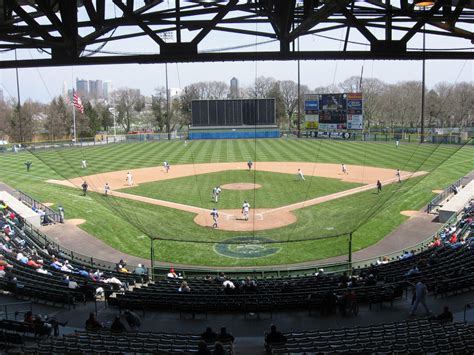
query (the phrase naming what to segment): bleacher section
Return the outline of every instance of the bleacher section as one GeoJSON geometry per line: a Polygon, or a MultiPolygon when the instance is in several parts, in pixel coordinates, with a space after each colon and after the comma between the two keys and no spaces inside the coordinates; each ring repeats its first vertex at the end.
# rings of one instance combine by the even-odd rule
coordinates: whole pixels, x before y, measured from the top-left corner
{"type": "Polygon", "coordinates": [[[296,332],[284,334],[287,340],[285,343],[268,345],[268,349],[271,354],[311,354],[328,353],[403,354],[409,353],[456,354],[472,354],[474,350],[474,326],[462,323],[442,324],[435,320],[422,319],[409,321],[351,328],[308,331],[302,332],[296,332]]]}
{"type": "Polygon", "coordinates": [[[465,187],[461,189],[446,203],[439,209],[439,222],[444,223],[448,221],[452,217],[462,211],[465,206],[474,198],[474,181],[470,181],[465,187]]]}
{"type": "MultiPolygon", "coordinates": [[[[128,353],[135,354],[195,354],[198,350],[198,345],[201,339],[199,335],[169,333],[143,332],[131,332],[118,334],[107,331],[94,332],[76,331],[75,333],[58,338],[54,338],[41,342],[36,346],[24,347],[24,354],[55,354],[76,353],[95,354],[99,353],[112,354],[128,353]]],[[[223,342],[224,347],[229,355],[233,354],[232,342],[223,342]]],[[[215,344],[213,343],[208,344],[208,349],[213,352],[215,344]]]]}

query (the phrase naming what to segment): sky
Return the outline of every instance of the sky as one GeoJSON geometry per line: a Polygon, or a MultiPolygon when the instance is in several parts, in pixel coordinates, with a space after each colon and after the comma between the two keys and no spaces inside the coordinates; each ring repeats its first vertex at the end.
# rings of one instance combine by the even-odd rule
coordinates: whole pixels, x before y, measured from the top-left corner
{"type": "MultiPolygon", "coordinates": [[[[127,87],[140,89],[142,94],[149,96],[154,93],[155,88],[165,86],[165,64],[149,64],[145,65],[131,64],[124,65],[81,66],[19,69],[20,92],[21,100],[31,99],[47,103],[54,97],[62,93],[64,81],[70,90],[76,78],[91,80],[111,80],[114,89],[127,87]]],[[[237,77],[241,87],[251,86],[258,76],[272,77],[278,80],[290,80],[297,81],[297,62],[286,62],[271,61],[267,62],[225,62],[203,63],[172,63],[168,64],[169,88],[182,88],[194,82],[205,81],[223,81],[229,84],[231,77],[237,77]]],[[[421,61],[341,61],[301,61],[301,83],[311,88],[336,84],[351,76],[359,76],[364,65],[363,78],[377,78],[388,83],[411,80],[421,80],[422,66],[421,61]]],[[[426,61],[426,87],[431,88],[439,82],[449,82],[474,81],[474,61],[457,60],[426,61]]],[[[278,48],[278,43],[254,44],[267,40],[255,37],[216,32],[208,36],[199,46],[199,51],[216,50],[223,51],[227,48],[242,45],[250,45],[242,51],[257,51],[274,50],[278,48]]],[[[341,29],[327,33],[332,39],[311,36],[301,37],[300,46],[301,50],[341,50],[345,31],[341,29]]],[[[132,40],[108,43],[102,50],[106,51],[156,53],[158,49],[155,43],[145,37],[132,40]]],[[[474,46],[470,41],[461,39],[426,35],[426,49],[462,47],[473,51],[474,46]]],[[[6,99],[17,96],[15,69],[2,69],[0,73],[0,86],[6,99]]],[[[347,50],[367,50],[367,41],[355,30],[351,30],[350,41],[365,43],[365,44],[350,44],[347,50]]],[[[45,57],[33,49],[18,52],[19,58],[27,59],[45,57]]],[[[407,45],[411,48],[422,48],[422,36],[417,34],[407,45]]],[[[0,60],[12,59],[13,52],[0,53],[0,60]]],[[[194,33],[183,33],[184,39],[193,37],[194,33]]],[[[378,37],[383,36],[383,30],[373,33],[378,37]]]]}

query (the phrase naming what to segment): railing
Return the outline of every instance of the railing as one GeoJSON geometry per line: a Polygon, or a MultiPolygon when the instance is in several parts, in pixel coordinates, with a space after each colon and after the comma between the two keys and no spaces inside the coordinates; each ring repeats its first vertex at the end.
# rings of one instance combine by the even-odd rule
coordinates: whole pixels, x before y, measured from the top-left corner
{"type": "Polygon", "coordinates": [[[431,213],[435,208],[441,206],[441,203],[444,201],[453,194],[454,194],[453,187],[458,188],[464,185],[465,185],[474,179],[474,174],[470,174],[470,175],[462,177],[448,187],[444,189],[442,193],[438,194],[436,197],[431,200],[427,207],[427,213],[431,213]]]}
{"type": "Polygon", "coordinates": [[[42,209],[45,213],[46,216],[51,220],[57,223],[61,223],[61,218],[59,212],[57,212],[40,202],[36,200],[30,196],[19,190],[18,189],[19,200],[21,201],[32,208],[38,209],[42,209]]]}
{"type": "Polygon", "coordinates": [[[468,303],[464,305],[463,314],[463,322],[466,323],[467,313],[468,309],[471,309],[474,304],[474,303],[468,303]]]}
{"type": "Polygon", "coordinates": [[[4,304],[0,304],[0,319],[4,319],[8,320],[9,318],[9,314],[14,316],[14,320],[17,320],[17,316],[21,313],[25,313],[29,311],[33,312],[32,311],[32,303],[33,302],[30,301],[26,302],[20,302],[4,304]],[[26,306],[26,307],[18,309],[16,306],[26,306]],[[10,310],[10,311],[7,309],[12,307],[15,307],[15,310],[10,310]]]}

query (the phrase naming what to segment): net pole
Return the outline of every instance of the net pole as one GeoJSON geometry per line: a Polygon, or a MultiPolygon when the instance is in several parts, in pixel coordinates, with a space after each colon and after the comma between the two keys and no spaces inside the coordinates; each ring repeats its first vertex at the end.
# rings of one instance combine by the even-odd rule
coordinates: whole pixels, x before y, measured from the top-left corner
{"type": "Polygon", "coordinates": [[[349,234],[349,243],[348,260],[348,266],[350,275],[352,275],[352,238],[353,234],[351,231],[349,234]]]}
{"type": "Polygon", "coordinates": [[[151,280],[154,281],[155,281],[154,274],[154,239],[152,238],[150,238],[150,266],[151,270],[150,272],[151,280]]]}

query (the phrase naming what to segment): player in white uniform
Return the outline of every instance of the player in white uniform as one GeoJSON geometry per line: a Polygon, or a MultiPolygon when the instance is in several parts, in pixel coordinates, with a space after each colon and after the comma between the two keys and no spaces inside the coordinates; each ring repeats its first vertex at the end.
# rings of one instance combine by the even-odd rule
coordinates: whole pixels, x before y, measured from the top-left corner
{"type": "Polygon", "coordinates": [[[242,207],[242,211],[243,217],[245,221],[248,221],[249,218],[250,204],[245,200],[242,207]]]}
{"type": "Polygon", "coordinates": [[[397,138],[396,143],[396,147],[398,150],[400,142],[397,138]]]}
{"type": "Polygon", "coordinates": [[[218,227],[218,219],[219,215],[217,210],[218,209],[214,208],[213,209],[210,214],[211,214],[211,215],[213,219],[213,226],[211,227],[216,228],[218,227]]]}
{"type": "Polygon", "coordinates": [[[215,186],[215,193],[214,195],[216,204],[218,202],[219,196],[222,190],[218,185],[216,188],[215,186]]]}
{"type": "Polygon", "coordinates": [[[163,161],[163,166],[164,168],[166,173],[168,173],[170,168],[170,166],[168,162],[166,160],[164,163],[163,161]]]}
{"type": "Polygon", "coordinates": [[[341,164],[342,173],[344,174],[348,174],[347,168],[346,167],[344,163],[341,164]]]}
{"type": "Polygon", "coordinates": [[[81,162],[81,167],[82,169],[87,168],[87,162],[84,158],[81,162]]]}
{"type": "Polygon", "coordinates": [[[126,176],[126,181],[128,185],[128,186],[132,186],[133,184],[133,178],[131,172],[128,172],[126,176]]]}
{"type": "Polygon", "coordinates": [[[104,188],[104,192],[105,196],[108,196],[110,192],[110,187],[108,183],[106,181],[104,188]]]}
{"type": "Polygon", "coordinates": [[[301,169],[298,169],[297,174],[297,178],[303,181],[305,181],[304,175],[301,169]]]}
{"type": "Polygon", "coordinates": [[[398,168],[396,171],[396,175],[398,179],[398,183],[401,183],[401,176],[400,171],[398,168]]]}

